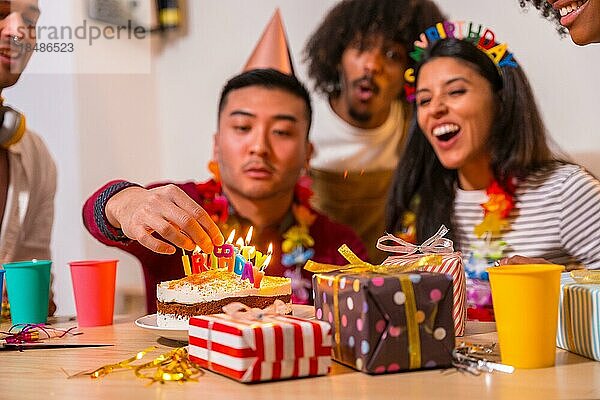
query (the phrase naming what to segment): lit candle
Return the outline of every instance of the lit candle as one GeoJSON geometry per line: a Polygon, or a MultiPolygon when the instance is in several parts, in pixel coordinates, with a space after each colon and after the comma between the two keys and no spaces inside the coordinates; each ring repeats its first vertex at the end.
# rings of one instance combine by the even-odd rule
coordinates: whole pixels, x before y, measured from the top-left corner
{"type": "Polygon", "coordinates": [[[244,243],[247,247],[250,244],[253,232],[253,226],[251,226],[248,231],[245,239],[244,243]]]}
{"type": "Polygon", "coordinates": [[[234,250],[233,241],[235,237],[236,230],[233,228],[223,246],[217,246],[215,248],[219,247],[219,253],[221,254],[214,253],[215,258],[213,256],[215,266],[214,267],[215,269],[220,268],[227,268],[229,272],[233,271],[235,254],[234,250]]]}
{"type": "Polygon", "coordinates": [[[245,245],[243,240],[240,236],[235,243],[235,247],[236,245],[237,250],[241,251],[241,250],[244,246],[245,245]]]}
{"type": "Polygon", "coordinates": [[[254,267],[259,268],[263,264],[267,257],[267,254],[264,254],[259,251],[255,251],[254,256],[255,254],[254,261],[254,267]]]}
{"type": "Polygon", "coordinates": [[[260,288],[262,279],[264,276],[264,272],[263,272],[256,268],[253,268],[252,271],[253,271],[254,287],[256,288],[260,288]]]}
{"type": "Polygon", "coordinates": [[[257,258],[257,262],[255,262],[255,266],[261,270],[262,271],[264,271],[268,266],[271,260],[273,251],[273,247],[272,243],[270,243],[267,252],[266,257],[263,258],[259,264],[258,260],[258,256],[257,258]]]}
{"type": "Polygon", "coordinates": [[[241,276],[241,280],[248,279],[250,283],[254,284],[254,279],[253,266],[250,262],[246,262],[243,269],[241,276]]]}
{"type": "Polygon", "coordinates": [[[233,270],[235,261],[233,257],[225,257],[223,258],[219,258],[219,268],[225,269],[225,268],[230,272],[234,271],[233,270]]]}
{"type": "Polygon", "coordinates": [[[244,258],[248,261],[251,262],[251,261],[255,256],[256,250],[254,246],[243,246],[242,249],[241,253],[244,258]]]}
{"type": "Polygon", "coordinates": [[[255,246],[250,246],[250,243],[252,238],[253,230],[253,226],[250,226],[250,227],[243,243],[240,242],[241,246],[240,250],[243,257],[249,262],[254,258],[254,254],[256,250],[255,246]]]}
{"type": "Polygon", "coordinates": [[[225,243],[228,244],[232,244],[235,237],[235,233],[236,233],[235,229],[233,229],[228,237],[228,238],[225,243]]]}
{"type": "Polygon", "coordinates": [[[208,270],[207,261],[207,254],[203,253],[200,247],[197,245],[192,255],[192,273],[196,274],[208,270]]]}
{"type": "Polygon", "coordinates": [[[268,254],[266,259],[264,263],[261,267],[260,270],[264,272],[267,268],[272,258],[272,254],[268,254]]]}
{"type": "Polygon", "coordinates": [[[182,261],[185,275],[187,276],[191,275],[192,271],[191,269],[190,260],[184,249],[182,248],[183,255],[182,257],[182,261]]]}
{"type": "Polygon", "coordinates": [[[217,258],[221,258],[230,257],[234,255],[234,246],[230,244],[225,244],[221,246],[215,246],[213,252],[213,253],[217,258]]]}
{"type": "Polygon", "coordinates": [[[254,262],[251,264],[254,264],[254,267],[256,267],[260,268],[259,262],[262,265],[267,257],[267,255],[262,253],[259,251],[255,249],[253,255],[254,253],[254,262]]]}
{"type": "Polygon", "coordinates": [[[218,261],[218,268],[226,268],[230,271],[232,271],[234,266],[234,249],[233,245],[227,243],[221,246],[214,246],[213,254],[218,261]]]}
{"type": "Polygon", "coordinates": [[[213,254],[210,255],[210,265],[211,269],[215,269],[214,270],[218,269],[219,265],[219,262],[217,257],[213,254]]]}
{"type": "Polygon", "coordinates": [[[233,271],[236,274],[241,276],[244,269],[245,263],[246,265],[247,261],[241,254],[236,254],[235,257],[235,265],[233,271]]]}
{"type": "Polygon", "coordinates": [[[235,255],[236,253],[235,260],[234,273],[241,276],[245,263],[248,261],[247,258],[249,250],[249,246],[246,246],[244,241],[241,237],[237,239],[236,244],[235,255]]]}

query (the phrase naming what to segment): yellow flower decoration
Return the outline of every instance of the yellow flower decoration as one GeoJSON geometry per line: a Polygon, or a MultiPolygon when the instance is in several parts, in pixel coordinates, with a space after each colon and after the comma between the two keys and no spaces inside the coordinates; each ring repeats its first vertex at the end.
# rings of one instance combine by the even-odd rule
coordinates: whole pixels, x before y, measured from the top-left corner
{"type": "Polygon", "coordinates": [[[508,225],[508,221],[502,217],[500,212],[490,212],[485,215],[483,220],[480,224],[476,225],[474,231],[477,236],[480,237],[484,236],[488,232],[492,234],[492,235],[496,235],[500,234],[502,229],[508,225]]]}
{"type": "Polygon", "coordinates": [[[310,236],[308,226],[302,226],[298,225],[290,228],[283,236],[284,240],[282,244],[282,251],[286,253],[290,252],[300,245],[306,248],[314,247],[314,239],[310,236]]]}

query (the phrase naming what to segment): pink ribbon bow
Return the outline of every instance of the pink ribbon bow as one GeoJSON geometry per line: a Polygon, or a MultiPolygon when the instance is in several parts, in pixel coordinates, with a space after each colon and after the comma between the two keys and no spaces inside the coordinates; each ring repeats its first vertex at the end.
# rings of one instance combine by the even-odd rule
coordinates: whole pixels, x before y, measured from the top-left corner
{"type": "Polygon", "coordinates": [[[223,312],[231,317],[235,319],[256,321],[257,320],[261,320],[266,316],[284,315],[289,314],[291,310],[290,305],[285,303],[281,300],[277,299],[273,304],[263,309],[257,308],[252,308],[242,303],[236,302],[228,304],[223,307],[223,312]]]}

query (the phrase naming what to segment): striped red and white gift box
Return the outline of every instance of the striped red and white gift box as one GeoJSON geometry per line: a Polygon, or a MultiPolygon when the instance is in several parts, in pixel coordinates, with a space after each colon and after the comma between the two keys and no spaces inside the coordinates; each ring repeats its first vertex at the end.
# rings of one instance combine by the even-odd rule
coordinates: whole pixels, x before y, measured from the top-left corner
{"type": "Polygon", "coordinates": [[[191,360],[205,368],[243,382],[266,381],[309,376],[324,375],[328,373],[331,365],[331,328],[328,323],[316,320],[308,320],[291,316],[265,316],[261,321],[236,319],[224,314],[193,317],[189,323],[189,356],[191,360]]]}
{"type": "MultiPolygon", "coordinates": [[[[453,316],[455,328],[455,336],[463,336],[466,322],[466,279],[461,252],[451,252],[453,253],[434,254],[443,258],[441,264],[429,264],[419,268],[419,270],[435,273],[444,273],[452,276],[453,282],[453,316]]],[[[412,254],[405,256],[389,256],[383,263],[383,265],[406,265],[411,264],[425,256],[429,256],[433,254],[412,254]]]]}

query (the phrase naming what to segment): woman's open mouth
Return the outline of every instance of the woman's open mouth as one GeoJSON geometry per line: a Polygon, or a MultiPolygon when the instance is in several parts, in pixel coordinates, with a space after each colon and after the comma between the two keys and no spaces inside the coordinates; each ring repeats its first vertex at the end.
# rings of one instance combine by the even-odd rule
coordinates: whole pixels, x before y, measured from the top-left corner
{"type": "Polygon", "coordinates": [[[433,129],[432,134],[439,140],[443,142],[447,142],[456,136],[460,132],[460,128],[458,125],[449,123],[450,124],[445,124],[437,126],[433,129]]]}

